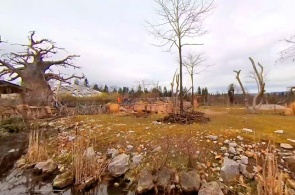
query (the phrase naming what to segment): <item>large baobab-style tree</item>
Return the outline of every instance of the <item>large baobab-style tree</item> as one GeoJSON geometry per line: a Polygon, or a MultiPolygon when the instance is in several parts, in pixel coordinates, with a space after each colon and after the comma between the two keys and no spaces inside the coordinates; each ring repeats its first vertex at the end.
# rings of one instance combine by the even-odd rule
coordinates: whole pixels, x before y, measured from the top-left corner
{"type": "Polygon", "coordinates": [[[158,16],[157,20],[153,22],[151,21],[147,22],[148,26],[148,31],[158,39],[160,40],[160,44],[155,45],[161,47],[168,46],[168,51],[171,51],[171,49],[176,47],[178,52],[179,64],[180,88],[180,113],[183,114],[183,74],[182,70],[183,62],[183,50],[184,46],[188,46],[203,45],[194,42],[193,38],[200,36],[206,33],[203,29],[203,24],[204,18],[212,11],[213,0],[154,0],[158,7],[156,11],[158,16]]]}
{"type": "Polygon", "coordinates": [[[206,60],[204,53],[189,53],[184,60],[183,64],[187,70],[188,74],[190,75],[191,83],[192,102],[192,108],[194,112],[194,75],[199,74],[206,70],[211,65],[205,65],[203,64],[206,60]]]}
{"type": "MultiPolygon", "coordinates": [[[[254,97],[252,103],[252,110],[250,110],[254,113],[256,113],[262,104],[264,99],[265,88],[265,84],[264,69],[262,65],[258,62],[259,71],[257,68],[257,66],[254,61],[250,56],[249,59],[252,65],[253,70],[252,75],[251,75],[256,82],[257,82],[258,92],[254,97]],[[257,105],[257,100],[260,99],[260,101],[257,105]]],[[[241,70],[238,71],[234,70],[234,71],[236,74],[236,78],[238,81],[243,92],[245,100],[245,104],[248,109],[249,109],[249,107],[247,99],[247,95],[245,91],[245,89],[240,79],[240,74],[241,70]]]]}
{"type": "Polygon", "coordinates": [[[74,55],[69,55],[62,59],[58,60],[51,60],[53,56],[55,56],[62,49],[56,46],[56,43],[48,39],[35,40],[35,31],[32,31],[28,37],[29,41],[29,44],[18,44],[26,49],[21,52],[15,52],[7,53],[0,58],[0,76],[8,76],[10,81],[13,81],[20,78],[22,87],[27,91],[23,95],[23,99],[24,103],[31,105],[48,105],[52,99],[52,92],[48,82],[53,79],[58,81],[65,82],[73,78],[83,78],[73,75],[66,78],[61,74],[53,73],[52,68],[60,66],[68,68],[66,67],[80,68],[72,63],[72,61],[75,58],[80,56],[74,55]]]}

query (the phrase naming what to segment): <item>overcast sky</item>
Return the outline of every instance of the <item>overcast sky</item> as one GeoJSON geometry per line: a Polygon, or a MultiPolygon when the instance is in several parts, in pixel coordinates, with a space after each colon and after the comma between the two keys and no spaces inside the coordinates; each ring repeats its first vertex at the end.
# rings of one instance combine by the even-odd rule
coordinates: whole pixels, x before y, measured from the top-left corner
{"type": "MultiPolygon", "coordinates": [[[[136,86],[136,81],[142,80],[159,81],[159,85],[168,86],[177,67],[177,53],[171,53],[163,52],[165,48],[158,48],[151,45],[156,42],[145,29],[145,20],[157,19],[154,8],[156,4],[151,0],[109,0],[105,1],[99,0],[52,0],[48,1],[38,0],[0,0],[0,34],[4,40],[16,43],[26,43],[28,32],[35,29],[37,37],[51,39],[70,53],[82,55],[74,64],[81,66],[82,70],[75,70],[76,73],[84,73],[91,83],[104,84],[120,86],[136,86]]],[[[237,83],[233,70],[242,70],[241,78],[245,83],[245,87],[255,93],[254,85],[246,75],[251,71],[250,55],[256,62],[260,62],[265,68],[267,78],[266,91],[282,91],[291,85],[295,86],[295,64],[291,61],[275,65],[275,61],[279,58],[278,53],[285,45],[280,40],[295,34],[294,20],[295,16],[295,0],[280,1],[276,0],[216,0],[214,4],[215,8],[212,13],[204,22],[204,28],[210,32],[202,37],[198,37],[197,41],[205,45],[186,48],[185,53],[190,51],[205,52],[209,58],[207,64],[215,64],[200,75],[195,75],[195,86],[208,87],[209,92],[225,92],[230,83],[237,83]]],[[[189,76],[185,74],[184,84],[190,88],[189,76]]],[[[1,46],[2,52],[11,47],[1,46]]],[[[65,73],[71,73],[68,69],[65,73]]]]}

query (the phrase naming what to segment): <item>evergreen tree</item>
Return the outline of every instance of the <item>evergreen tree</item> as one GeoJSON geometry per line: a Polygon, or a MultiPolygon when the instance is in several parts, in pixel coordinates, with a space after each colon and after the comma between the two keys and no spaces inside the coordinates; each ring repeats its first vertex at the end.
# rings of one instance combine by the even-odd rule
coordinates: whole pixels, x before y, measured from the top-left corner
{"type": "Polygon", "coordinates": [[[87,87],[89,87],[89,82],[87,78],[85,78],[84,82],[84,86],[87,87]]]}
{"type": "Polygon", "coordinates": [[[123,93],[123,91],[121,87],[118,89],[118,93],[122,95],[123,93]]]}
{"type": "Polygon", "coordinates": [[[201,89],[199,85],[197,90],[198,92],[197,91],[198,95],[199,95],[203,94],[201,93],[201,89]]]}
{"type": "Polygon", "coordinates": [[[164,86],[163,92],[163,96],[166,97],[168,97],[168,92],[166,86],[164,86]]]}
{"type": "Polygon", "coordinates": [[[108,87],[109,86],[105,85],[103,91],[104,92],[108,93],[109,92],[108,87]]]}
{"type": "Polygon", "coordinates": [[[99,91],[99,88],[97,84],[94,84],[93,89],[94,90],[99,91]]]}

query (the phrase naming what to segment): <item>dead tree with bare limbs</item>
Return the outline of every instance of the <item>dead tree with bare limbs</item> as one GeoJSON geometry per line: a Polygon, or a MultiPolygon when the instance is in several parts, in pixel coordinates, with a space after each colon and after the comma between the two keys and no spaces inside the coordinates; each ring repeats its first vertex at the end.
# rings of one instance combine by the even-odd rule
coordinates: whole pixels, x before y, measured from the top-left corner
{"type": "MultiPolygon", "coordinates": [[[[258,62],[259,71],[254,61],[250,56],[249,59],[252,65],[253,70],[253,74],[252,75],[257,83],[258,88],[258,92],[253,98],[252,105],[252,109],[250,110],[254,113],[257,113],[264,100],[265,87],[264,70],[263,66],[258,62]],[[259,98],[260,102],[258,104],[257,102],[259,98]]],[[[245,91],[244,87],[239,77],[241,70],[238,71],[234,70],[234,71],[237,75],[236,74],[236,79],[237,79],[243,92],[244,97],[245,99],[245,103],[247,108],[250,109],[247,99],[247,95],[245,91]]]]}
{"type": "Polygon", "coordinates": [[[279,58],[276,62],[276,63],[280,63],[284,62],[288,60],[292,60],[294,63],[295,59],[295,35],[292,35],[290,38],[282,40],[285,44],[285,49],[283,49],[283,50],[279,52],[279,58]]]}
{"type": "Polygon", "coordinates": [[[192,107],[193,112],[194,110],[194,75],[199,74],[203,72],[209,67],[212,65],[204,65],[204,63],[207,59],[204,54],[205,53],[189,53],[184,60],[184,62],[183,64],[187,70],[187,71],[190,76],[191,81],[191,85],[192,101],[191,99],[192,107]]]}
{"type": "Polygon", "coordinates": [[[179,64],[180,88],[180,113],[183,114],[183,74],[182,70],[183,62],[183,50],[184,46],[190,46],[203,45],[194,42],[193,38],[203,35],[207,32],[203,30],[203,22],[206,16],[211,12],[213,6],[213,0],[154,0],[158,8],[156,12],[158,16],[157,20],[153,22],[151,21],[147,22],[147,28],[150,33],[156,38],[160,40],[160,44],[154,45],[160,47],[168,47],[168,51],[172,51],[172,48],[176,48],[178,52],[179,64]]]}
{"type": "Polygon", "coordinates": [[[65,67],[80,68],[71,62],[79,55],[69,55],[62,59],[58,60],[52,60],[52,57],[58,54],[59,51],[64,49],[57,47],[55,42],[48,39],[35,40],[35,31],[32,31],[28,37],[29,41],[28,44],[19,44],[19,46],[24,47],[24,51],[15,53],[13,52],[4,54],[0,59],[0,76],[8,76],[9,81],[13,81],[17,79],[21,79],[22,86],[26,89],[28,89],[23,96],[23,100],[26,104],[33,105],[48,105],[52,98],[53,94],[49,85],[48,81],[52,80],[56,80],[64,82],[68,82],[71,78],[84,78],[73,75],[65,77],[61,74],[52,72],[52,67],[65,67]]]}

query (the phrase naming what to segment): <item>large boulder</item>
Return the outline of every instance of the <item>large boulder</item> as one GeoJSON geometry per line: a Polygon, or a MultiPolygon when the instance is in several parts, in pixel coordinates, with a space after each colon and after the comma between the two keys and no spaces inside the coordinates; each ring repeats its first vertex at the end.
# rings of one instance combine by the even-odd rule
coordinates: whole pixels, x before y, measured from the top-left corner
{"type": "Polygon", "coordinates": [[[38,173],[49,174],[55,171],[58,167],[56,163],[51,159],[49,159],[46,161],[37,163],[34,168],[34,171],[38,173]]]}
{"type": "Polygon", "coordinates": [[[239,163],[226,157],[224,159],[223,165],[221,169],[220,175],[224,182],[230,182],[234,181],[238,178],[239,174],[239,163]]]}
{"type": "Polygon", "coordinates": [[[179,174],[180,182],[181,189],[185,192],[191,192],[198,191],[200,187],[201,183],[201,179],[199,175],[195,170],[189,172],[183,171],[182,170],[179,174]]]}
{"type": "Polygon", "coordinates": [[[284,115],[289,116],[295,115],[294,114],[294,112],[292,108],[286,108],[284,111],[284,115]]]}
{"type": "Polygon", "coordinates": [[[136,190],[137,193],[140,194],[141,194],[147,191],[152,189],[154,186],[153,181],[153,177],[151,173],[147,170],[146,169],[142,169],[139,174],[138,183],[136,190]]]}
{"type": "Polygon", "coordinates": [[[73,183],[74,179],[73,175],[71,170],[70,170],[68,171],[67,171],[59,175],[57,175],[53,181],[53,188],[56,188],[61,189],[65,188],[73,183]]]}
{"type": "Polygon", "coordinates": [[[162,168],[164,169],[161,169],[158,175],[157,184],[158,188],[165,190],[166,189],[170,186],[173,176],[173,171],[167,168],[162,168]]]}
{"type": "Polygon", "coordinates": [[[221,189],[218,183],[214,181],[208,183],[206,183],[202,185],[198,193],[198,195],[224,195],[224,194],[221,189]]]}
{"type": "Polygon", "coordinates": [[[109,165],[108,166],[108,170],[113,177],[118,177],[124,174],[129,168],[129,160],[130,156],[123,153],[124,154],[121,154],[112,159],[109,165]]]}

